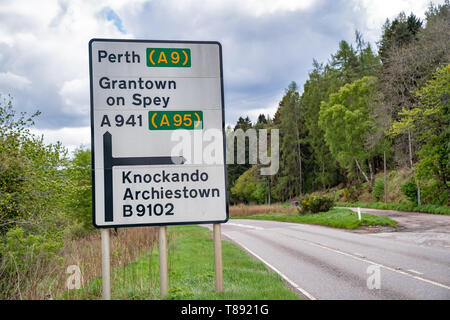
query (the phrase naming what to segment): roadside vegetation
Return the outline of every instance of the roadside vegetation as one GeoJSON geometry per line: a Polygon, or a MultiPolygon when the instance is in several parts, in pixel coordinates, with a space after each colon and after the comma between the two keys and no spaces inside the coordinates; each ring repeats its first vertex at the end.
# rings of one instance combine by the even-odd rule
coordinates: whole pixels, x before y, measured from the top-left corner
{"type": "Polygon", "coordinates": [[[328,210],[324,212],[314,212],[302,213],[301,207],[293,207],[289,205],[282,205],[278,204],[271,206],[239,206],[231,207],[230,214],[232,219],[244,219],[269,220],[287,222],[320,225],[348,229],[355,229],[367,226],[384,226],[397,227],[397,222],[385,216],[378,216],[364,213],[360,215],[362,218],[360,222],[357,214],[351,210],[338,208],[328,210]]]}
{"type": "Polygon", "coordinates": [[[397,223],[388,217],[382,216],[384,217],[367,214],[361,214],[362,218],[360,222],[356,213],[348,209],[333,209],[329,211],[313,214],[308,214],[300,216],[298,215],[271,214],[260,214],[249,216],[243,216],[238,218],[243,219],[268,220],[297,223],[320,225],[348,229],[355,229],[366,226],[385,226],[396,227],[397,223]]]}
{"type": "MultiPolygon", "coordinates": [[[[371,189],[369,183],[362,183],[347,187],[340,186],[327,190],[318,191],[310,194],[310,196],[326,196],[334,199],[336,206],[343,207],[355,207],[415,212],[438,214],[450,214],[450,206],[429,203],[434,199],[439,198],[439,193],[436,194],[435,185],[422,184],[420,189],[421,201],[422,205],[418,205],[417,185],[411,181],[411,170],[391,170],[387,172],[387,186],[388,201],[384,202],[384,193],[383,172],[380,173],[375,176],[375,186],[371,189]]],[[[434,203],[445,203],[446,194],[440,196],[441,200],[434,203]]]]}
{"type": "Polygon", "coordinates": [[[450,215],[450,208],[448,207],[432,205],[433,204],[423,205],[416,205],[397,203],[368,202],[357,202],[353,203],[341,202],[336,204],[337,206],[344,207],[353,207],[368,208],[386,210],[392,210],[410,212],[415,212],[437,214],[450,215]]]}
{"type": "MultiPolygon", "coordinates": [[[[168,228],[168,253],[169,292],[165,299],[172,300],[186,299],[199,300],[211,300],[218,299],[231,300],[235,299],[244,300],[272,299],[287,300],[297,300],[299,296],[289,289],[279,275],[269,271],[265,265],[252,257],[235,245],[226,241],[222,241],[223,261],[223,292],[219,294],[215,290],[214,261],[214,249],[210,231],[204,227],[194,226],[174,226],[168,228]]],[[[155,300],[160,299],[159,278],[159,257],[157,245],[134,261],[113,269],[111,285],[112,293],[112,299],[124,299],[155,300]]],[[[67,292],[60,298],[67,299],[101,299],[101,278],[90,280],[81,290],[67,292]]]]}
{"type": "Polygon", "coordinates": [[[267,129],[269,133],[274,129],[280,129],[280,168],[277,174],[269,177],[260,175],[260,165],[228,164],[228,177],[231,203],[237,205],[241,203],[258,205],[280,202],[299,201],[309,194],[329,195],[337,202],[378,202],[397,203],[409,210],[420,202],[420,206],[412,210],[436,213],[446,212],[450,204],[450,117],[448,93],[450,89],[450,32],[442,32],[450,29],[450,4],[448,0],[444,4],[436,6],[430,4],[423,20],[412,14],[401,13],[392,20],[387,19],[376,48],[365,42],[362,33],[356,32],[354,42],[341,41],[337,51],[331,55],[326,63],[314,60],[307,81],[300,87],[295,81],[288,85],[274,116],[260,115],[254,124],[248,117],[240,117],[233,129],[267,129]]]}
{"type": "MultiPolygon", "coordinates": [[[[364,225],[393,225],[390,221],[364,215],[361,223],[354,221],[356,214],[344,210],[330,209],[335,204],[355,205],[370,202],[367,206],[381,206],[384,201],[391,208],[447,214],[450,202],[450,119],[449,102],[450,82],[450,31],[450,2],[446,0],[442,6],[430,5],[423,21],[411,14],[400,13],[394,20],[385,22],[377,51],[356,31],[354,44],[342,41],[326,63],[315,61],[302,89],[294,82],[288,85],[274,117],[261,114],[254,124],[245,116],[239,118],[233,129],[268,129],[280,129],[280,170],[273,176],[260,176],[260,166],[247,164],[227,164],[232,218],[262,214],[279,219],[293,219],[303,223],[317,223],[352,229],[364,225]],[[299,201],[301,209],[284,204],[263,205],[267,203],[285,203],[292,200],[299,201]],[[384,162],[386,162],[386,187],[383,180],[384,162]]],[[[100,267],[100,235],[92,226],[90,149],[80,147],[71,155],[61,143],[46,144],[42,136],[32,134],[32,127],[40,114],[17,113],[12,97],[0,95],[0,299],[50,299],[64,295],[68,266],[75,265],[80,268],[86,285],[77,297],[98,298],[100,267]]],[[[154,290],[146,281],[156,281],[154,276],[141,280],[137,279],[137,270],[148,268],[154,271],[155,244],[156,234],[153,228],[118,230],[112,237],[112,265],[116,267],[113,282],[118,285],[125,278],[122,288],[114,293],[115,297],[155,297],[154,290]],[[134,284],[127,284],[128,278],[135,279],[134,284]]],[[[273,294],[272,289],[282,283],[276,275],[268,274],[262,266],[228,243],[224,243],[224,248],[233,263],[242,263],[241,272],[231,272],[232,265],[224,266],[229,288],[220,298],[240,297],[246,299],[270,297],[274,299],[290,297],[281,289],[273,294]],[[246,283],[246,267],[258,278],[248,277],[254,285],[246,283]],[[245,283],[253,290],[246,293],[240,286],[245,283]]],[[[172,249],[173,257],[171,298],[203,298],[198,288],[212,281],[195,283],[189,263],[178,264],[177,259],[195,262],[192,258],[204,259],[194,251],[189,251],[191,256],[181,257],[181,250],[172,249]]],[[[195,229],[176,229],[173,248],[182,247],[191,235],[206,247],[207,236],[195,229]]],[[[200,265],[196,274],[199,280],[211,277],[210,271],[200,265]]],[[[207,286],[207,298],[217,298],[207,286]]]]}

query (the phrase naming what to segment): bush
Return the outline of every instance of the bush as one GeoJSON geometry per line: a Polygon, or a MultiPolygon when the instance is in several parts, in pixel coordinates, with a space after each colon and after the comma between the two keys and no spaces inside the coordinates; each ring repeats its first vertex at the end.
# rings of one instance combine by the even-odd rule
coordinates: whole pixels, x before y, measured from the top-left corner
{"type": "Polygon", "coordinates": [[[5,242],[0,245],[0,254],[2,258],[2,262],[3,266],[8,265],[16,271],[23,271],[29,268],[33,268],[36,263],[36,260],[39,259],[41,263],[47,263],[53,260],[57,255],[58,250],[62,247],[63,243],[64,242],[53,239],[49,239],[41,235],[35,235],[31,234],[25,235],[23,228],[16,226],[8,231],[5,237],[5,242]]]}
{"type": "Polygon", "coordinates": [[[324,196],[317,196],[313,195],[315,196],[306,196],[300,203],[300,214],[312,213],[325,212],[329,211],[334,205],[334,200],[328,197],[324,196]]]}
{"type": "MultiPolygon", "coordinates": [[[[67,208],[70,209],[70,214],[76,222],[80,223],[82,228],[84,228],[86,232],[90,231],[94,229],[92,222],[92,196],[91,173],[91,150],[79,148],[73,153],[73,159],[70,160],[66,171],[67,183],[69,186],[67,194],[67,208]]],[[[79,235],[83,235],[84,231],[74,229],[75,233],[79,235]]]]}
{"type": "Polygon", "coordinates": [[[356,185],[344,189],[344,196],[347,202],[355,202],[359,200],[359,196],[361,195],[362,188],[360,185],[356,185]]]}
{"type": "Polygon", "coordinates": [[[430,204],[442,206],[450,206],[450,195],[446,188],[439,181],[435,180],[431,180],[426,183],[420,185],[421,196],[422,204],[430,204]]]}
{"type": "Polygon", "coordinates": [[[260,204],[264,203],[267,195],[267,189],[266,180],[261,179],[258,172],[258,168],[254,166],[243,173],[235,182],[230,191],[233,198],[246,203],[253,203],[255,202],[260,204]]]}
{"type": "Polygon", "coordinates": [[[384,198],[384,181],[381,179],[376,179],[374,185],[372,192],[372,195],[377,202],[384,198]]]}
{"type": "Polygon", "coordinates": [[[61,257],[58,256],[58,252],[63,245],[63,242],[57,239],[55,235],[46,236],[42,235],[27,234],[22,227],[15,226],[9,229],[4,238],[4,242],[0,244],[0,299],[22,299],[21,292],[28,293],[39,284],[43,273],[47,273],[49,268],[52,268],[58,264],[63,262],[61,257]]]}
{"type": "Polygon", "coordinates": [[[412,179],[410,179],[410,180],[401,185],[401,190],[402,192],[408,199],[413,205],[416,205],[418,200],[417,193],[417,187],[415,183],[414,183],[412,179]]]}

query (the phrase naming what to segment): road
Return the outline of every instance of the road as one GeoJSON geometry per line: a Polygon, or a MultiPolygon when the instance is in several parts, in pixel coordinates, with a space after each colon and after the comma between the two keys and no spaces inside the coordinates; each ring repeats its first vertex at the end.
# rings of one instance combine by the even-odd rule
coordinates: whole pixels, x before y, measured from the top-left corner
{"type": "MultiPolygon", "coordinates": [[[[388,216],[397,221],[399,232],[388,232],[378,235],[381,237],[405,241],[422,245],[432,246],[436,246],[444,248],[450,248],[450,216],[445,215],[427,214],[415,212],[405,212],[393,210],[389,210],[369,209],[363,208],[361,212],[382,216],[388,216]]],[[[347,208],[356,212],[357,212],[357,208],[347,208]]]]}
{"type": "MultiPolygon", "coordinates": [[[[448,246],[450,238],[450,228],[442,228],[441,237],[448,238],[437,241],[420,241],[420,230],[412,231],[403,226],[402,231],[374,233],[349,231],[320,226],[270,221],[234,219],[222,225],[223,238],[233,241],[258,259],[262,261],[271,269],[281,275],[288,284],[302,296],[308,299],[450,299],[450,250],[448,246]]],[[[438,216],[426,215],[431,219],[438,216]]]]}

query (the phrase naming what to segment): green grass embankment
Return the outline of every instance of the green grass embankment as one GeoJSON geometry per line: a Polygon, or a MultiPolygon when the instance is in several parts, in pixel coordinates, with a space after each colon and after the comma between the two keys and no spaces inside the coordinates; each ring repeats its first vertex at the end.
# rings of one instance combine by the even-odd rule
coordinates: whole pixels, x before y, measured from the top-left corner
{"type": "MultiPolygon", "coordinates": [[[[237,299],[244,300],[273,299],[286,300],[299,299],[299,296],[289,289],[279,275],[269,271],[263,263],[253,258],[247,253],[236,245],[226,241],[222,241],[223,265],[223,293],[218,294],[215,290],[214,261],[214,249],[210,230],[197,226],[173,226],[168,228],[168,249],[169,293],[164,299],[189,299],[198,300],[223,299],[228,300],[237,299]]],[[[111,283],[111,299],[160,299],[159,282],[159,256],[156,248],[135,261],[126,265],[112,270],[111,283]]],[[[81,289],[66,294],[61,298],[70,299],[101,299],[101,279],[99,278],[88,283],[81,289]]]]}
{"type": "Polygon", "coordinates": [[[339,228],[350,229],[356,229],[365,226],[387,226],[396,227],[397,222],[385,216],[377,216],[369,214],[361,214],[362,219],[360,221],[357,214],[348,209],[331,209],[330,211],[326,212],[311,214],[299,215],[273,214],[263,214],[247,216],[240,216],[235,218],[244,219],[269,220],[288,222],[310,224],[321,225],[339,228]]]}
{"type": "Polygon", "coordinates": [[[368,208],[386,210],[392,210],[410,212],[418,212],[435,214],[450,215],[450,209],[449,207],[433,205],[432,204],[424,205],[417,205],[415,206],[411,204],[396,203],[368,202],[338,202],[335,206],[346,207],[353,207],[368,208]]]}

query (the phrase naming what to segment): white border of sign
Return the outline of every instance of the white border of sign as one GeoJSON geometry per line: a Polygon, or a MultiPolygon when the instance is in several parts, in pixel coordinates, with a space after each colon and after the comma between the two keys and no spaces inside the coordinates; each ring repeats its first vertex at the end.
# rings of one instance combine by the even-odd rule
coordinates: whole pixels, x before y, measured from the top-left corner
{"type": "Polygon", "coordinates": [[[229,219],[229,200],[226,161],[225,121],[224,106],[224,91],[223,78],[222,47],[220,43],[215,41],[192,41],[170,40],[152,40],[118,39],[114,39],[94,38],[89,41],[89,67],[90,89],[90,111],[91,133],[91,154],[92,190],[92,211],[93,225],[97,228],[112,228],[129,227],[152,226],[177,225],[202,224],[211,224],[226,223],[229,219]],[[169,44],[173,43],[180,44],[213,44],[218,45],[219,49],[220,73],[221,92],[222,114],[222,126],[224,165],[224,170],[226,202],[226,219],[224,220],[184,222],[141,224],[111,225],[96,225],[95,212],[96,208],[95,189],[95,156],[94,133],[94,109],[93,80],[92,44],[94,42],[124,42],[147,43],[153,43],[169,44]]]}

